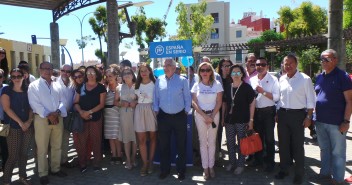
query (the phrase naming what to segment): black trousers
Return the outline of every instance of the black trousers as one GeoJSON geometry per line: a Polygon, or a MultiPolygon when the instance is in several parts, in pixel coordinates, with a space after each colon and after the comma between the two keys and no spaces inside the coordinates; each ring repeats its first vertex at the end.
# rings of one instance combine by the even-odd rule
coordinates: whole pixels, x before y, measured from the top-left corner
{"type": "Polygon", "coordinates": [[[278,112],[278,133],[279,145],[280,167],[282,172],[288,172],[290,165],[292,161],[291,154],[295,162],[295,175],[302,176],[304,175],[304,129],[303,122],[306,116],[306,112],[303,110],[292,110],[286,111],[280,109],[278,112]]]}
{"type": "Polygon", "coordinates": [[[5,165],[7,161],[8,157],[8,147],[6,137],[4,137],[0,136],[0,145],[1,151],[2,163],[2,167],[3,171],[5,169],[5,165]]]}
{"type": "Polygon", "coordinates": [[[168,114],[164,112],[160,109],[160,110],[157,116],[158,126],[158,135],[160,150],[160,163],[161,173],[170,173],[171,165],[171,147],[170,142],[172,133],[174,133],[176,139],[177,151],[176,167],[178,173],[185,173],[186,167],[186,152],[187,130],[187,116],[184,110],[183,110],[176,114],[168,114]]]}
{"type": "Polygon", "coordinates": [[[262,108],[258,108],[255,110],[254,121],[254,130],[259,134],[262,141],[263,146],[263,150],[254,154],[256,162],[261,163],[265,162],[268,166],[272,166],[272,168],[275,164],[274,158],[275,152],[275,142],[274,135],[275,119],[276,109],[273,105],[272,107],[262,108]],[[263,157],[264,151],[265,150],[266,155],[264,156],[263,157]]]}

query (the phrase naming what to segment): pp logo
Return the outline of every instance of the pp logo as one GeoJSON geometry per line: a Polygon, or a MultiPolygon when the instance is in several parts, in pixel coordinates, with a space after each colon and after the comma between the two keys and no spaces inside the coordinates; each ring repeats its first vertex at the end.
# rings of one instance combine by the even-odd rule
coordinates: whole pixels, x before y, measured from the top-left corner
{"type": "Polygon", "coordinates": [[[164,52],[164,47],[160,45],[158,45],[155,49],[156,56],[157,55],[162,55],[164,52]]]}

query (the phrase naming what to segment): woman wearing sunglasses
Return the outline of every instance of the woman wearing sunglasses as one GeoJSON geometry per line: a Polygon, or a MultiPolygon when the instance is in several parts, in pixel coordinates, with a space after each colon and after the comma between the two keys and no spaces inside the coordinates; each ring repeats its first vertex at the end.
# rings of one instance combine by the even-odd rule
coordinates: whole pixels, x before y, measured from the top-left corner
{"type": "Polygon", "coordinates": [[[197,128],[199,137],[200,145],[200,149],[202,162],[202,166],[204,170],[203,176],[206,181],[210,177],[215,178],[214,166],[215,160],[216,136],[219,123],[219,116],[220,118],[219,110],[222,104],[222,96],[223,88],[220,82],[216,80],[215,81],[214,70],[210,63],[204,62],[200,64],[198,72],[199,82],[195,83],[191,89],[192,97],[192,104],[195,111],[195,121],[197,128]]]}
{"type": "Polygon", "coordinates": [[[24,73],[20,69],[16,68],[11,70],[10,75],[11,75],[11,79],[8,86],[7,86],[2,90],[1,101],[4,111],[4,122],[10,125],[10,129],[9,134],[7,138],[9,157],[7,161],[5,166],[3,180],[4,184],[10,184],[13,170],[18,161],[20,182],[24,184],[31,184],[27,179],[26,168],[28,155],[28,151],[33,135],[33,128],[32,124],[33,118],[33,113],[31,109],[29,104],[27,91],[28,87],[24,82],[24,73]]]}
{"type": "Polygon", "coordinates": [[[230,163],[225,170],[230,171],[236,166],[236,168],[233,174],[238,175],[242,173],[244,169],[245,160],[245,156],[238,150],[238,158],[236,158],[236,137],[237,139],[237,144],[245,135],[247,130],[253,130],[253,121],[255,106],[255,93],[252,87],[244,81],[246,74],[244,68],[241,66],[236,64],[230,67],[230,73],[232,80],[232,84],[228,87],[229,89],[225,91],[226,93],[228,111],[226,124],[225,125],[226,131],[227,145],[229,153],[229,159],[230,163]]]}
{"type": "Polygon", "coordinates": [[[88,66],[85,71],[85,83],[76,89],[76,95],[74,100],[75,108],[85,122],[83,132],[78,133],[78,143],[76,147],[78,155],[79,163],[82,173],[86,172],[87,168],[87,146],[89,143],[87,141],[89,137],[92,145],[93,154],[94,158],[93,163],[93,171],[100,171],[100,163],[102,159],[101,145],[102,139],[102,111],[105,105],[106,90],[104,86],[100,82],[102,78],[102,73],[93,66],[88,66]]]}
{"type": "Polygon", "coordinates": [[[6,50],[0,47],[0,67],[4,72],[4,82],[8,82],[5,80],[7,80],[9,71],[8,63],[6,55],[6,50]]]}

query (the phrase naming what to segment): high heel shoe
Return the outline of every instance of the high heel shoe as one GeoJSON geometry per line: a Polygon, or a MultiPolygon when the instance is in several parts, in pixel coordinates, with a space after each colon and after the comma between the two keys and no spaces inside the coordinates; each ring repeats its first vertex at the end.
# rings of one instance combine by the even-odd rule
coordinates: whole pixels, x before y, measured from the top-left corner
{"type": "Polygon", "coordinates": [[[210,168],[209,170],[210,176],[211,178],[215,178],[215,173],[214,168],[210,168]]]}
{"type": "Polygon", "coordinates": [[[209,170],[208,169],[204,169],[203,176],[204,180],[208,180],[209,178],[209,170]]]}

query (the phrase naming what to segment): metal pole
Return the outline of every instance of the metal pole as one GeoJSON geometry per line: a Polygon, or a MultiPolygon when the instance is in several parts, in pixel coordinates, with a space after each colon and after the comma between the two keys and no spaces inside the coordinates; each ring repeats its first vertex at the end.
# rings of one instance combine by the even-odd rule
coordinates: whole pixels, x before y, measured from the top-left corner
{"type": "Polygon", "coordinates": [[[72,69],[73,67],[73,61],[71,56],[69,52],[65,46],[62,46],[66,51],[68,53],[71,63],[72,69]]]}

